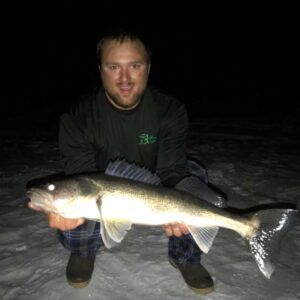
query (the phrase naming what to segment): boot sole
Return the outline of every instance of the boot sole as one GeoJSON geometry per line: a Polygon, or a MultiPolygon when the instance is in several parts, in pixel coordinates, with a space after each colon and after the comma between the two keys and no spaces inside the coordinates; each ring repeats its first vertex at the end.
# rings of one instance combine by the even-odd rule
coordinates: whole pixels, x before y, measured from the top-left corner
{"type": "MultiPolygon", "coordinates": [[[[208,294],[214,291],[214,287],[203,288],[199,289],[201,288],[196,288],[191,286],[185,282],[186,284],[194,293],[204,295],[208,294]]],[[[170,263],[173,268],[174,266],[174,268],[179,270],[177,265],[175,264],[173,260],[169,259],[169,263],[170,263]]]]}
{"type": "Polygon", "coordinates": [[[89,285],[89,284],[91,280],[87,280],[89,281],[81,282],[77,282],[79,283],[68,281],[68,284],[74,288],[84,288],[89,285]]]}

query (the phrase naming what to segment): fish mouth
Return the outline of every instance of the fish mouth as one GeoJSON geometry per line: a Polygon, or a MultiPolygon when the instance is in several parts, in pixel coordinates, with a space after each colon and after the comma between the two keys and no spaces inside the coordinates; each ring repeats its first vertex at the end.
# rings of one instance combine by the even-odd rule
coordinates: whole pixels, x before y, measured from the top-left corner
{"type": "Polygon", "coordinates": [[[35,188],[31,188],[30,190],[26,192],[26,196],[29,198],[33,205],[40,207],[48,207],[49,205],[52,201],[53,197],[48,193],[42,190],[35,188]]]}

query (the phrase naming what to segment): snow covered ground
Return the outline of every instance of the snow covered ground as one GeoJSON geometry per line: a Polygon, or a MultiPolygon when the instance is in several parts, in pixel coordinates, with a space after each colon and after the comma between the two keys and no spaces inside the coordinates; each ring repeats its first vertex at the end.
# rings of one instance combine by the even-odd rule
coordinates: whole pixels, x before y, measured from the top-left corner
{"type": "MultiPolygon", "coordinates": [[[[31,179],[62,171],[56,140],[56,133],[45,132],[35,127],[30,134],[21,128],[19,131],[1,132],[0,153],[0,298],[4,300],[13,299],[123,299],[156,299],[272,299],[285,300],[300,299],[300,223],[298,218],[295,226],[284,238],[276,269],[270,280],[266,279],[258,269],[242,238],[233,232],[224,229],[220,230],[209,253],[203,256],[202,261],[215,279],[215,291],[206,297],[197,295],[186,287],[178,271],[169,264],[167,258],[167,237],[160,228],[135,226],[125,238],[121,245],[112,250],[102,249],[97,256],[93,278],[89,286],[83,289],[75,289],[69,286],[65,279],[65,269],[69,253],[57,242],[55,230],[48,228],[45,216],[28,209],[25,194],[26,183],[31,179]]],[[[210,182],[227,194],[230,206],[242,208],[273,202],[300,203],[300,134],[292,122],[266,124],[258,121],[216,120],[192,121],[188,142],[188,152],[199,159],[207,167],[210,182]]]]}

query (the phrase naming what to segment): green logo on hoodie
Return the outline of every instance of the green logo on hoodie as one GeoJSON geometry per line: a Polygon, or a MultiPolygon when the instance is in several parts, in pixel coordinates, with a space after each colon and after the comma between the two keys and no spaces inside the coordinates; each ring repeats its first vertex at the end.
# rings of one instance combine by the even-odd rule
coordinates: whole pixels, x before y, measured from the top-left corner
{"type": "Polygon", "coordinates": [[[144,133],[140,135],[139,138],[140,139],[139,142],[140,145],[143,145],[156,143],[157,139],[158,138],[150,134],[144,133]]]}

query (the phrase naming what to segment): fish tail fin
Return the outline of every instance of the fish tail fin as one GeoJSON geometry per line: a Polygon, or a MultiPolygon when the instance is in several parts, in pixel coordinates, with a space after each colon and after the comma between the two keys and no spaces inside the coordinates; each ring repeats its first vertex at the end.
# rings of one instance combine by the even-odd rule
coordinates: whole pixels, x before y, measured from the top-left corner
{"type": "Polygon", "coordinates": [[[258,222],[259,226],[252,236],[247,238],[251,251],[258,266],[260,270],[264,275],[265,277],[270,278],[275,268],[274,262],[279,253],[280,243],[284,235],[292,228],[293,224],[294,216],[297,210],[291,209],[271,209],[267,210],[261,210],[255,213],[250,217],[253,222],[258,222]]]}

